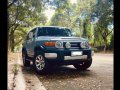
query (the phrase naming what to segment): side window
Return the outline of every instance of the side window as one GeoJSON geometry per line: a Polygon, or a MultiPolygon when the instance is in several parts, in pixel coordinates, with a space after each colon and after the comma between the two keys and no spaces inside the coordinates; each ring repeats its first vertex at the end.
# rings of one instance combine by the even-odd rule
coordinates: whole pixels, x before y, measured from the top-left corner
{"type": "MultiPolygon", "coordinates": [[[[44,28],[38,28],[38,31],[37,36],[42,36],[43,34],[43,30],[42,29],[44,28]]],[[[45,30],[44,31],[45,33],[45,30]]]]}

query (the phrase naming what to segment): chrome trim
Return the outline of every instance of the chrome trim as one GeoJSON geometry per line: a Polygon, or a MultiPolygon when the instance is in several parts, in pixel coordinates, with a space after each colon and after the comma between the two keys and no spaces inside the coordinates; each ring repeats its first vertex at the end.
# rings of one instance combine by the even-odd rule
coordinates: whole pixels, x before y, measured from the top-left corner
{"type": "Polygon", "coordinates": [[[81,56],[64,56],[64,60],[68,60],[81,59],[87,59],[87,55],[83,55],[81,56]]]}
{"type": "Polygon", "coordinates": [[[55,53],[45,53],[44,55],[46,58],[53,59],[57,58],[57,54],[55,53]]]}

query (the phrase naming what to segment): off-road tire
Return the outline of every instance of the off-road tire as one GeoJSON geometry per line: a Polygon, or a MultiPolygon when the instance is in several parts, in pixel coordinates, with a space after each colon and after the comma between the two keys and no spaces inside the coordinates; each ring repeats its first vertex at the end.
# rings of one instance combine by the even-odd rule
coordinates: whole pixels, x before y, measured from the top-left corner
{"type": "Polygon", "coordinates": [[[27,53],[24,51],[23,50],[22,54],[23,66],[28,67],[30,66],[30,61],[26,60],[28,59],[27,53]]]}
{"type": "Polygon", "coordinates": [[[77,69],[82,71],[85,70],[90,67],[92,63],[92,59],[86,61],[79,63],[81,64],[74,64],[73,66],[77,69]]]}
{"type": "Polygon", "coordinates": [[[48,68],[49,65],[48,62],[45,59],[44,55],[41,52],[37,52],[34,57],[34,55],[33,66],[37,74],[38,73],[38,74],[43,74],[47,72],[48,68]],[[39,58],[41,58],[40,60],[39,58]],[[38,62],[39,60],[40,62],[38,62]],[[40,63],[38,64],[38,63],[40,63]],[[39,65],[40,64],[40,66],[39,65]],[[38,66],[37,66],[38,65],[38,66]],[[42,66],[43,65],[43,66],[42,66]]]}

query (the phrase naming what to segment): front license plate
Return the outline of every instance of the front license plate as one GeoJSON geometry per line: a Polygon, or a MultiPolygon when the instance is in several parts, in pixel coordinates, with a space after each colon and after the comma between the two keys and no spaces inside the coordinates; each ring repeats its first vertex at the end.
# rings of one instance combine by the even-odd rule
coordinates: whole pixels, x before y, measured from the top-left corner
{"type": "Polygon", "coordinates": [[[72,53],[71,51],[71,56],[78,56],[83,55],[83,52],[81,51],[73,51],[72,53]]]}

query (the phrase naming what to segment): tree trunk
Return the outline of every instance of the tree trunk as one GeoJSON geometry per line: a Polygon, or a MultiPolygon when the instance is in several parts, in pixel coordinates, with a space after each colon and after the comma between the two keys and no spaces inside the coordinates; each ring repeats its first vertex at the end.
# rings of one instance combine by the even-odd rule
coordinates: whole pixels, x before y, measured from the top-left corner
{"type": "Polygon", "coordinates": [[[104,41],[104,52],[106,52],[107,44],[107,38],[105,36],[104,41]]]}
{"type": "Polygon", "coordinates": [[[9,50],[13,52],[14,50],[14,31],[12,31],[9,36],[9,50]]]}
{"type": "Polygon", "coordinates": [[[10,36],[8,34],[8,52],[11,52],[10,43],[10,36]]]}
{"type": "Polygon", "coordinates": [[[106,45],[104,45],[104,52],[106,52],[106,45]]]}
{"type": "Polygon", "coordinates": [[[12,33],[12,40],[11,38],[12,42],[12,48],[11,46],[12,53],[14,50],[14,33],[12,33]]]}

